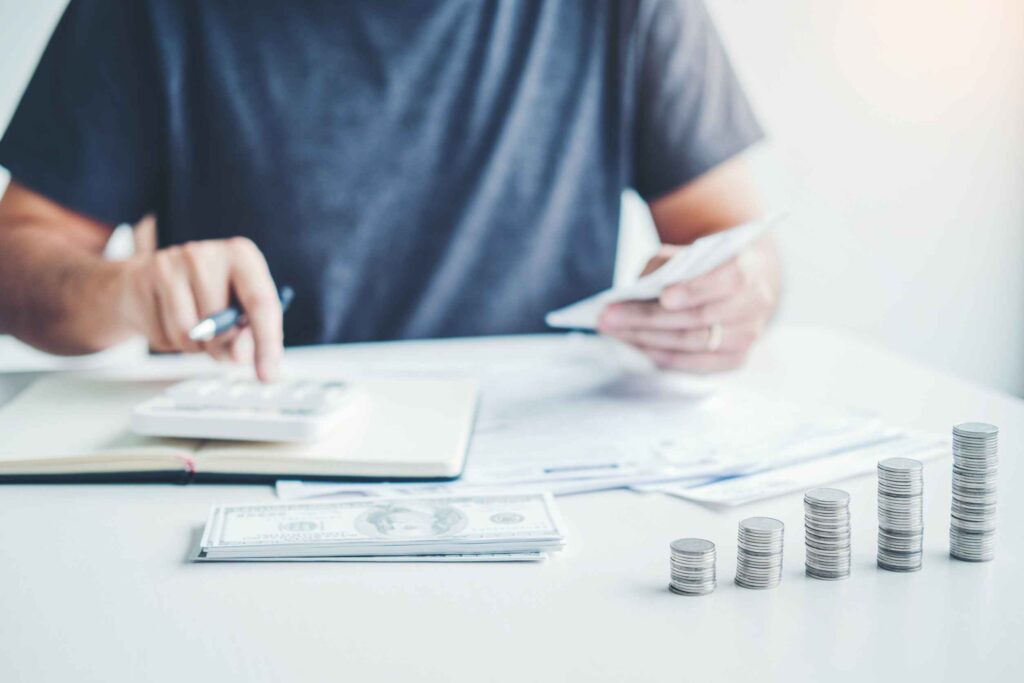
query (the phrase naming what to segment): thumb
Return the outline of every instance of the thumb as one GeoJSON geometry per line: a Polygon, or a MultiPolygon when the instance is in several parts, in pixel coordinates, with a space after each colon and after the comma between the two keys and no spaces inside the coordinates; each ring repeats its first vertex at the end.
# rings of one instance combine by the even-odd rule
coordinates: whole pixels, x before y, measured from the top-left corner
{"type": "Polygon", "coordinates": [[[657,253],[648,261],[641,273],[640,277],[646,276],[659,268],[674,256],[679,251],[680,247],[669,245],[664,245],[659,248],[657,253]]]}

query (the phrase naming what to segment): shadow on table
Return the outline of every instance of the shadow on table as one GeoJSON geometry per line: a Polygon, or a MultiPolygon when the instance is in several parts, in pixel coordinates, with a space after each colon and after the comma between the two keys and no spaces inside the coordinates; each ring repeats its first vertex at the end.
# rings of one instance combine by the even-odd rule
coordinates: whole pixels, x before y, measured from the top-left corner
{"type": "Polygon", "coordinates": [[[192,529],[189,538],[189,542],[186,547],[186,553],[181,562],[187,565],[194,563],[200,549],[204,526],[199,526],[192,529]]]}

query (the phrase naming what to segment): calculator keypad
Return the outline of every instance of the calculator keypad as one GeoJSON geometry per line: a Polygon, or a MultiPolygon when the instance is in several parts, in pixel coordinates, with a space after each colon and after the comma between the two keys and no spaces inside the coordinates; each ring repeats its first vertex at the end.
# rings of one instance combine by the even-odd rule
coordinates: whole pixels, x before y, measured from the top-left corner
{"type": "Polygon", "coordinates": [[[316,414],[330,411],[344,398],[347,391],[346,384],[339,382],[319,382],[308,380],[285,381],[266,384],[253,380],[197,379],[180,383],[169,388],[165,394],[173,400],[175,408],[183,410],[251,410],[281,413],[316,414]]]}

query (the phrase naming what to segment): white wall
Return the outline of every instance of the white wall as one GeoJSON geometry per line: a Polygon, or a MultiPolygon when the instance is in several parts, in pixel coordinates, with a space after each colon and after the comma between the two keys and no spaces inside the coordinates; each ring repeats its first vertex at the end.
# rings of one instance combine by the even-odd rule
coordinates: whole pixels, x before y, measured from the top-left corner
{"type": "Polygon", "coordinates": [[[1024,3],[1019,0],[709,0],[739,72],[773,140],[775,167],[763,166],[776,203],[790,203],[795,218],[782,240],[789,273],[784,319],[820,322],[861,333],[930,364],[1024,396],[1024,3]]]}
{"type": "MultiPolygon", "coordinates": [[[[754,157],[771,205],[790,208],[793,217],[781,236],[788,281],[782,319],[817,322],[859,333],[953,373],[1024,395],[1024,1],[1011,0],[708,0],[738,69],[771,138],[771,146],[754,157]]],[[[0,0],[0,130],[5,126],[65,0],[0,0]]],[[[633,270],[651,245],[642,207],[628,203],[623,270],[633,270]]]]}

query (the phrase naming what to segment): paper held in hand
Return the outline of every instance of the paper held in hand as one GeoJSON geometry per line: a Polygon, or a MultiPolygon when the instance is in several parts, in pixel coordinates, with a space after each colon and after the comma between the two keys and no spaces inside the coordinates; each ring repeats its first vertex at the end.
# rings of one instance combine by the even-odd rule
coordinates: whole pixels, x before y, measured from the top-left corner
{"type": "Polygon", "coordinates": [[[210,511],[196,561],[464,561],[539,560],[563,545],[564,537],[552,497],[544,492],[507,495],[439,496],[347,500],[338,502],[235,505],[216,506],[210,511]]]}
{"type": "Polygon", "coordinates": [[[596,329],[601,311],[609,304],[629,300],[649,300],[658,298],[663,288],[674,283],[687,281],[709,272],[738,254],[782,218],[782,213],[767,218],[755,220],[699,239],[679,252],[657,270],[628,285],[609,289],[547,314],[545,321],[551,327],[575,329],[596,329]]]}

